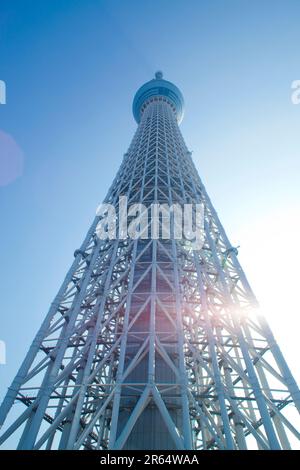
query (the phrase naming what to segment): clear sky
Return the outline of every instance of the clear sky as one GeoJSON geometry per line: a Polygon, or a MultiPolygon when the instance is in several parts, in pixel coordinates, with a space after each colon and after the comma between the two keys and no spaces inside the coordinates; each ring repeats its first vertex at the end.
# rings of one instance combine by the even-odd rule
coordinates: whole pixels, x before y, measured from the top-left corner
{"type": "Polygon", "coordinates": [[[11,381],[54,297],[93,218],[97,205],[102,201],[127,149],[136,127],[131,110],[133,95],[139,86],[153,77],[156,69],[162,69],[165,77],[180,88],[185,98],[186,110],[181,129],[205,185],[233,245],[240,245],[239,259],[298,382],[300,378],[298,362],[300,321],[298,295],[299,291],[300,135],[300,106],[291,102],[291,83],[300,78],[299,46],[300,42],[300,0],[154,0],[148,1],[122,0],[0,0],[0,80],[6,81],[7,103],[0,106],[0,212],[1,216],[0,315],[0,340],[5,341],[7,350],[7,365],[0,365],[0,400],[11,381]]]}

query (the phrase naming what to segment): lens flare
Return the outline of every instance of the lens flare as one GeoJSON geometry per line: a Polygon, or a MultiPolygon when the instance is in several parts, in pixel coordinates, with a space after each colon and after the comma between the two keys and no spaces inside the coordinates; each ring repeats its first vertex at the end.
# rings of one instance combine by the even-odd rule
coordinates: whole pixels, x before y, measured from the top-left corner
{"type": "Polygon", "coordinates": [[[11,136],[0,129],[0,186],[7,186],[15,180],[22,175],[23,171],[24,157],[23,153],[21,149],[11,136]]]}

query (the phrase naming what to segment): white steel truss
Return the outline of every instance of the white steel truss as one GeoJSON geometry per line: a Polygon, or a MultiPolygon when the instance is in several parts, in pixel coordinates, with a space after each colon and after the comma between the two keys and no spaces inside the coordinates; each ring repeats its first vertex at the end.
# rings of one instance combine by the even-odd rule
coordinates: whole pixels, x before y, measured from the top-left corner
{"type": "Polygon", "coordinates": [[[20,449],[248,449],[291,449],[291,443],[300,439],[299,425],[300,399],[299,390],[265,319],[256,313],[257,303],[237,258],[237,251],[230,243],[201,181],[181,134],[172,105],[165,96],[153,96],[144,104],[140,124],[105,200],[118,208],[119,195],[127,195],[129,204],[142,203],[148,206],[154,202],[162,204],[204,203],[205,211],[205,240],[201,250],[195,250],[184,240],[158,238],[101,240],[95,235],[99,217],[95,218],[81,247],[74,252],[75,259],[36,336],[1,406],[0,421],[2,426],[14,404],[21,402],[26,406],[17,412],[3,429],[1,444],[17,436],[20,449]]]}

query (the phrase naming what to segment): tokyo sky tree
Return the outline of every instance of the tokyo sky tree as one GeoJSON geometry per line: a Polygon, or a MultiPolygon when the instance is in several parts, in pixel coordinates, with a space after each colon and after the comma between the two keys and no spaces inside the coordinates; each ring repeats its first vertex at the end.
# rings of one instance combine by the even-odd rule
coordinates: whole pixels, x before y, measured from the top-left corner
{"type": "Polygon", "coordinates": [[[139,126],[105,200],[116,209],[116,237],[98,237],[97,229],[105,214],[97,214],[80,248],[75,250],[73,263],[38,332],[1,406],[0,422],[2,426],[1,444],[18,443],[18,449],[196,449],[200,450],[229,449],[290,449],[300,438],[299,426],[300,394],[296,383],[264,317],[257,313],[257,303],[237,258],[238,252],[230,243],[201,181],[179,129],[184,109],[183,96],[176,86],[162,78],[162,72],[157,72],[154,79],[143,85],[135,95],[132,112],[139,126]],[[165,213],[160,211],[158,236],[129,236],[124,227],[120,230],[120,196],[126,197],[128,207],[135,205],[203,205],[203,241],[201,249],[195,249],[188,238],[175,238],[174,229],[169,237],[163,237],[160,231],[165,213]]]}

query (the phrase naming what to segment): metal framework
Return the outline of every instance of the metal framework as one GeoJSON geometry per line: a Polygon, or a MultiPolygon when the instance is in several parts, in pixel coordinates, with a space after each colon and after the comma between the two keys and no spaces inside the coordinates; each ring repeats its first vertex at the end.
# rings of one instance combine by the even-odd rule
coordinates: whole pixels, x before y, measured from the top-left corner
{"type": "Polygon", "coordinates": [[[100,240],[96,234],[99,215],[95,218],[81,247],[74,252],[75,259],[36,336],[2,404],[0,411],[0,425],[7,419],[0,440],[0,444],[19,441],[18,449],[245,449],[289,449],[299,438],[300,392],[265,319],[256,313],[257,303],[237,258],[237,251],[230,243],[202,183],[177,125],[182,118],[183,102],[179,89],[158,75],[141,88],[135,98],[134,113],[139,124],[132,142],[105,200],[118,208],[119,195],[127,195],[129,204],[142,203],[148,206],[154,202],[169,204],[201,203],[205,206],[204,244],[201,250],[193,250],[185,240],[167,239],[117,238],[113,240],[100,240]]]}

